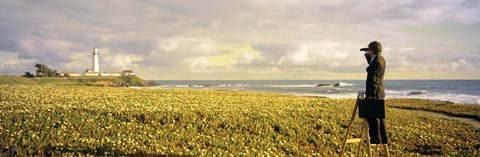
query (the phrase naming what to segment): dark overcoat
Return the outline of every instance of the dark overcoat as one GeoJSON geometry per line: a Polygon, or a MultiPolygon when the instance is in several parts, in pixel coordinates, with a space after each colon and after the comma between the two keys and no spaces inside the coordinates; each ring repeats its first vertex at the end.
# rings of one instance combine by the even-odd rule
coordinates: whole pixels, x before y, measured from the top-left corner
{"type": "Polygon", "coordinates": [[[366,93],[367,99],[369,96],[374,97],[377,99],[383,99],[385,96],[384,86],[383,82],[386,66],[386,62],[383,56],[380,54],[376,56],[372,59],[369,55],[365,54],[365,56],[369,65],[366,69],[367,73],[366,86],[366,93]]]}

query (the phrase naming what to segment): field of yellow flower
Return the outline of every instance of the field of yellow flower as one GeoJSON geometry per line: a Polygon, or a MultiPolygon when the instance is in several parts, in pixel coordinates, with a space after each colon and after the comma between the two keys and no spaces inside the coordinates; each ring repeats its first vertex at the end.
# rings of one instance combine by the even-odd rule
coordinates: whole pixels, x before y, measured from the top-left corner
{"type": "MultiPolygon", "coordinates": [[[[132,156],[149,155],[250,156],[311,156],[336,156],[341,148],[341,144],[355,99],[335,99],[293,96],[270,93],[179,89],[143,89],[100,87],[73,87],[38,85],[0,85],[0,156],[5,155],[27,156],[34,155],[46,156],[77,155],[119,155],[132,156]]],[[[396,156],[436,155],[441,156],[478,156],[480,149],[480,131],[471,126],[450,120],[418,116],[407,111],[387,107],[387,127],[390,140],[390,154],[396,156]]],[[[356,121],[351,138],[360,134],[360,120],[356,121]]],[[[357,144],[351,144],[346,147],[349,155],[354,154],[357,144]]]]}

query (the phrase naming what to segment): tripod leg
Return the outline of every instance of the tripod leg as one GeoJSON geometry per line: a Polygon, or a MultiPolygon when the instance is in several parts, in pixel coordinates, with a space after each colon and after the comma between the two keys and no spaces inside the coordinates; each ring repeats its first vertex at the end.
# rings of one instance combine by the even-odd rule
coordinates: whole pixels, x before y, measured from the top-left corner
{"type": "Polygon", "coordinates": [[[350,130],[356,115],[357,108],[358,102],[358,98],[357,98],[351,117],[348,128],[343,141],[342,148],[340,153],[340,157],[343,157],[346,145],[346,144],[350,130]]]}
{"type": "Polygon", "coordinates": [[[364,119],[363,122],[363,127],[366,131],[365,133],[367,144],[367,151],[368,157],[371,157],[371,148],[370,141],[369,132],[368,123],[366,119],[364,119]]]}
{"type": "Polygon", "coordinates": [[[340,157],[343,157],[344,151],[345,151],[346,143],[348,136],[349,133],[351,128],[351,126],[350,124],[347,130],[346,134],[343,141],[342,149],[340,155],[340,157]]]}
{"type": "Polygon", "coordinates": [[[359,157],[360,156],[360,152],[362,148],[363,145],[364,135],[366,131],[366,129],[362,127],[362,132],[360,136],[360,140],[361,139],[357,150],[356,157],[359,157]]]}
{"type": "Polygon", "coordinates": [[[387,144],[383,144],[382,146],[384,150],[387,157],[389,157],[389,153],[388,146],[387,144]]]}

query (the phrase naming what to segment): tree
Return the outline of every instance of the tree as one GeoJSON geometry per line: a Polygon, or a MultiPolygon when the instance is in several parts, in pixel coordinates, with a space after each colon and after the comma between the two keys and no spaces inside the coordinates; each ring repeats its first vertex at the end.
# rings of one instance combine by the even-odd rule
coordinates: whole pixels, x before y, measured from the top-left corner
{"type": "Polygon", "coordinates": [[[34,67],[36,67],[37,68],[36,73],[36,75],[34,76],[41,77],[52,77],[56,76],[57,71],[55,70],[53,70],[49,68],[45,65],[44,64],[36,63],[34,67]]]}
{"type": "Polygon", "coordinates": [[[23,77],[34,77],[34,75],[29,72],[25,72],[25,76],[24,74],[23,77]]]}
{"type": "Polygon", "coordinates": [[[57,70],[53,70],[54,77],[61,77],[61,75],[57,70]]]}

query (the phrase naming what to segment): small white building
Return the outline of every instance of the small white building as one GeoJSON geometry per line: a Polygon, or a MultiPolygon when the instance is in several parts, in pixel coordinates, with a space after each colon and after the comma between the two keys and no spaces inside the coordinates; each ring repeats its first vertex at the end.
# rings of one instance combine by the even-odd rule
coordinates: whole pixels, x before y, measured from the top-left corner
{"type": "Polygon", "coordinates": [[[101,74],[98,72],[86,72],[85,71],[84,76],[98,76],[101,74]]]}
{"type": "Polygon", "coordinates": [[[135,73],[131,70],[123,70],[122,72],[122,76],[135,76],[135,73]]]}
{"type": "Polygon", "coordinates": [[[79,77],[80,75],[80,73],[76,72],[63,72],[62,75],[66,77],[79,77]]]}
{"type": "Polygon", "coordinates": [[[84,76],[99,76],[100,74],[100,72],[96,72],[91,69],[86,69],[84,72],[84,76]]]}
{"type": "Polygon", "coordinates": [[[109,76],[114,77],[121,76],[121,73],[119,72],[103,72],[105,73],[100,73],[100,76],[109,76]]]}

